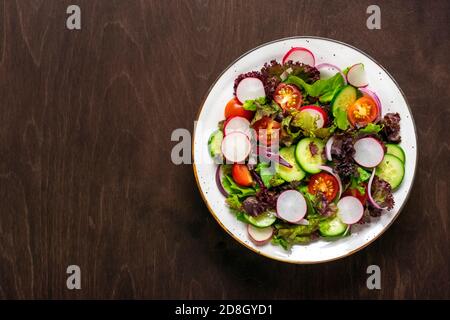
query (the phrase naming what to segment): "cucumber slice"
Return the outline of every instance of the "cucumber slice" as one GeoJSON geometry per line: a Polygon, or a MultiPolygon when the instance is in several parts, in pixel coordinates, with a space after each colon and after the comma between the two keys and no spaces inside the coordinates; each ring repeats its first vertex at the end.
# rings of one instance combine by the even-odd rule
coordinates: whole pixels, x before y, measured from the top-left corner
{"type": "Polygon", "coordinates": [[[324,146],[324,142],[317,138],[303,138],[297,145],[295,152],[295,158],[305,172],[311,173],[313,174],[318,173],[322,170],[318,167],[324,164],[325,160],[323,156],[324,146]],[[314,156],[311,152],[310,147],[311,143],[316,149],[317,147],[317,151],[314,156]]]}
{"type": "Polygon", "coordinates": [[[208,141],[208,146],[209,152],[212,158],[216,160],[221,159],[222,157],[221,145],[223,140],[223,132],[220,130],[216,130],[218,131],[213,132],[210,137],[208,141]]]}
{"type": "Polygon", "coordinates": [[[397,188],[401,183],[403,179],[405,171],[404,163],[400,159],[393,155],[389,154],[385,154],[383,159],[376,169],[376,175],[380,178],[386,181],[390,184],[393,189],[397,188]]]}
{"type": "Polygon", "coordinates": [[[288,182],[297,181],[302,180],[305,176],[305,172],[301,168],[297,162],[295,158],[295,146],[291,146],[289,147],[281,148],[279,151],[280,156],[288,162],[288,163],[292,165],[292,168],[288,168],[282,165],[277,165],[277,172],[279,177],[288,182]]]}
{"type": "Polygon", "coordinates": [[[405,154],[403,150],[399,145],[395,144],[386,144],[387,150],[387,152],[385,153],[393,155],[400,159],[404,164],[406,159],[405,154]]]}
{"type": "Polygon", "coordinates": [[[252,225],[256,227],[261,228],[267,227],[271,225],[276,221],[276,215],[270,212],[266,212],[261,214],[256,217],[251,216],[247,214],[244,215],[247,222],[252,225]]]}
{"type": "Polygon", "coordinates": [[[327,237],[331,237],[343,235],[347,230],[347,224],[345,224],[337,217],[335,217],[331,219],[328,219],[319,223],[319,231],[322,236],[327,237]]]}
{"type": "Polygon", "coordinates": [[[347,85],[342,88],[335,96],[331,104],[333,116],[335,117],[336,124],[340,130],[345,130],[349,127],[349,122],[347,116],[347,108],[356,101],[358,94],[357,89],[350,85],[347,85]]]}

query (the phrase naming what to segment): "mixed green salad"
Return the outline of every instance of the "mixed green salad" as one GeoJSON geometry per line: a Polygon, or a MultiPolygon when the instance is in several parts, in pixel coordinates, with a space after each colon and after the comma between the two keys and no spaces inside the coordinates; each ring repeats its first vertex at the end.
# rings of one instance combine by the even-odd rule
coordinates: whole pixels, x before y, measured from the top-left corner
{"type": "Polygon", "coordinates": [[[352,224],[370,222],[370,218],[378,216],[394,207],[393,191],[401,185],[405,171],[405,154],[400,145],[400,117],[398,113],[388,113],[383,115],[381,102],[375,92],[369,89],[363,63],[358,63],[343,70],[334,65],[324,63],[316,65],[313,53],[306,48],[296,47],[288,51],[281,62],[273,61],[266,63],[260,71],[253,71],[237,76],[234,85],[234,96],[225,106],[225,119],[219,122],[217,131],[213,132],[208,142],[209,152],[218,164],[216,180],[219,189],[226,198],[226,202],[239,220],[247,224],[249,239],[259,246],[270,242],[288,249],[297,244],[304,244],[321,237],[329,239],[341,238],[350,235],[352,224]]]}

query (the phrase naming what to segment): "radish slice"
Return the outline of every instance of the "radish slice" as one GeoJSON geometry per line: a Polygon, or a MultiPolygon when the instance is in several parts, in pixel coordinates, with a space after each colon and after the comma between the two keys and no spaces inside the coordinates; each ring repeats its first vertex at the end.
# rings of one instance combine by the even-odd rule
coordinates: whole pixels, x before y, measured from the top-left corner
{"type": "Polygon", "coordinates": [[[380,100],[376,93],[366,88],[359,88],[359,91],[364,95],[369,97],[373,99],[377,105],[378,111],[377,120],[378,122],[381,118],[382,112],[382,105],[380,100]]]}
{"type": "Polygon", "coordinates": [[[277,215],[282,219],[288,222],[293,223],[299,223],[303,219],[307,212],[307,207],[306,202],[303,195],[299,192],[294,190],[287,190],[280,194],[277,200],[277,215]]]}
{"type": "Polygon", "coordinates": [[[343,223],[348,224],[353,224],[359,222],[362,217],[364,212],[364,208],[360,201],[356,197],[350,196],[346,196],[339,200],[337,204],[338,210],[337,215],[343,223]]]}
{"type": "Polygon", "coordinates": [[[332,161],[332,157],[331,152],[332,145],[334,141],[334,137],[332,135],[328,140],[325,146],[325,149],[326,157],[328,161],[332,161]]]}
{"type": "Polygon", "coordinates": [[[380,164],[383,159],[384,155],[384,149],[380,142],[376,139],[372,137],[365,137],[367,138],[362,138],[356,141],[354,145],[355,153],[353,157],[356,162],[360,165],[367,168],[371,168],[375,167],[380,164]]]}
{"type": "Polygon", "coordinates": [[[265,244],[272,238],[273,234],[273,228],[269,226],[270,227],[260,228],[256,227],[250,224],[247,225],[247,230],[250,240],[256,244],[257,245],[263,245],[265,244]]]}
{"type": "Polygon", "coordinates": [[[312,116],[317,118],[316,123],[317,128],[323,128],[325,124],[327,121],[327,116],[326,114],[320,107],[316,106],[305,106],[300,109],[300,112],[307,112],[311,114],[312,116]]]}
{"type": "Polygon", "coordinates": [[[362,87],[366,87],[368,84],[365,73],[364,66],[361,62],[350,67],[347,74],[347,81],[352,85],[359,88],[362,87]]]}
{"type": "Polygon", "coordinates": [[[261,80],[257,78],[252,77],[248,77],[240,81],[236,89],[236,97],[239,101],[239,102],[243,103],[248,100],[254,100],[263,97],[265,97],[265,93],[264,86],[261,80]]]}
{"type": "Polygon", "coordinates": [[[345,75],[344,74],[341,69],[336,66],[332,64],[327,63],[323,63],[316,66],[316,69],[318,69],[320,73],[320,78],[323,79],[327,79],[335,75],[337,72],[341,74],[341,75],[344,80],[344,84],[347,84],[347,80],[345,75]]]}
{"type": "Polygon", "coordinates": [[[373,170],[367,186],[367,188],[368,196],[369,200],[374,207],[378,209],[385,209],[382,207],[373,199],[371,189],[374,177],[375,177],[375,171],[377,170],[373,170]]]}
{"type": "Polygon", "coordinates": [[[342,194],[343,189],[341,180],[338,174],[334,173],[333,169],[331,167],[320,165],[322,166],[319,166],[320,169],[325,171],[332,175],[337,181],[338,182],[339,190],[337,197],[337,199],[341,199],[340,198],[342,194]]]}
{"type": "Polygon", "coordinates": [[[309,225],[309,221],[307,219],[304,218],[295,224],[299,225],[309,225]]]}
{"type": "Polygon", "coordinates": [[[283,58],[282,61],[283,64],[291,60],[295,63],[298,62],[308,65],[313,66],[315,65],[315,58],[312,52],[309,50],[305,48],[299,47],[294,47],[288,51],[283,58]]]}
{"type": "Polygon", "coordinates": [[[231,162],[236,163],[241,162],[245,160],[249,154],[251,150],[251,144],[248,138],[244,133],[240,132],[232,132],[224,137],[221,147],[222,152],[226,159],[231,162]]]}
{"type": "Polygon", "coordinates": [[[226,121],[226,122],[224,126],[224,134],[227,135],[233,132],[241,132],[245,134],[250,138],[250,122],[245,118],[239,116],[235,116],[226,121]]]}
{"type": "MultiPolygon", "coordinates": [[[[304,218],[299,221],[293,224],[300,225],[305,225],[305,226],[310,224],[308,220],[305,218],[304,218]]],[[[281,219],[281,218],[276,212],[274,213],[276,217],[281,219]]]]}
{"type": "Polygon", "coordinates": [[[216,184],[219,190],[223,196],[228,197],[228,193],[224,188],[222,182],[223,173],[222,171],[222,167],[220,164],[217,168],[215,177],[216,179],[216,184]]]}

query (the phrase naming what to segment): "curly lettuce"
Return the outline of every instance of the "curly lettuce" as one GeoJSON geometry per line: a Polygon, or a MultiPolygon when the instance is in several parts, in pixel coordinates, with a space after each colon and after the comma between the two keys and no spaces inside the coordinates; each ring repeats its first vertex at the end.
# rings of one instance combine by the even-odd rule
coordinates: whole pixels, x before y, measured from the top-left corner
{"type": "Polygon", "coordinates": [[[314,238],[314,234],[319,228],[320,218],[308,218],[308,225],[295,225],[283,223],[277,223],[274,225],[275,229],[275,233],[271,243],[282,246],[284,249],[289,250],[293,245],[298,244],[304,244],[310,242],[314,238]]]}
{"type": "Polygon", "coordinates": [[[253,100],[248,100],[244,102],[243,106],[244,110],[255,111],[255,114],[253,118],[251,123],[253,124],[264,117],[271,117],[281,112],[281,109],[275,101],[271,101],[269,104],[265,97],[264,97],[253,100]]]}
{"type": "Polygon", "coordinates": [[[386,181],[381,179],[376,176],[375,177],[372,183],[371,190],[374,201],[382,207],[387,209],[390,210],[394,207],[394,197],[393,197],[391,185],[386,181]]]}
{"type": "Polygon", "coordinates": [[[241,198],[247,197],[256,194],[256,189],[252,187],[243,187],[236,184],[231,176],[230,171],[231,171],[230,166],[223,166],[224,175],[223,176],[222,181],[222,185],[229,195],[232,195],[241,198]]]}
{"type": "Polygon", "coordinates": [[[273,95],[277,87],[282,81],[282,75],[286,75],[288,71],[290,75],[299,77],[307,83],[313,83],[320,79],[320,74],[318,70],[314,67],[297,62],[288,61],[283,64],[278,63],[275,59],[269,62],[271,63],[265,63],[264,67],[261,69],[261,73],[262,79],[265,89],[266,95],[271,96],[273,95]]]}

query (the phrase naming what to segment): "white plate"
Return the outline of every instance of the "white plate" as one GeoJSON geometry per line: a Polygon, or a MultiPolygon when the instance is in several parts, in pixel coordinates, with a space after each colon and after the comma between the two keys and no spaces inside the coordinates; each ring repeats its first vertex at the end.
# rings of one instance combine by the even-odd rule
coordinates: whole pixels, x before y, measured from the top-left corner
{"type": "Polygon", "coordinates": [[[316,263],[330,261],[347,256],[365,247],[377,238],[388,228],[398,215],[405,204],[412,186],[416,167],[417,147],[415,126],[412,115],[406,100],[401,90],[395,81],[382,66],[362,51],[344,43],[329,39],[312,37],[292,37],[271,42],[258,47],[246,53],[230,65],[219,77],[210,90],[200,110],[194,135],[193,144],[194,173],[202,196],[207,206],[214,217],[225,230],[239,242],[248,248],[264,256],[277,260],[292,263],[316,263]],[[233,95],[233,84],[237,75],[254,70],[260,70],[264,63],[274,59],[280,61],[285,53],[292,47],[307,47],[316,56],[316,65],[325,62],[334,64],[343,69],[356,63],[363,62],[370,88],[378,94],[383,107],[383,114],[390,112],[398,112],[401,116],[401,126],[402,146],[406,154],[406,172],[402,185],[394,192],[395,204],[394,209],[384,214],[379,218],[373,218],[371,223],[352,227],[352,236],[333,241],[329,241],[321,239],[306,245],[295,245],[291,251],[286,251],[281,247],[270,244],[263,246],[256,246],[249,240],[244,223],[237,220],[225,203],[225,199],[218,190],[214,178],[216,167],[211,161],[208,154],[207,141],[209,136],[217,127],[217,122],[224,119],[224,107],[233,95]]]}

